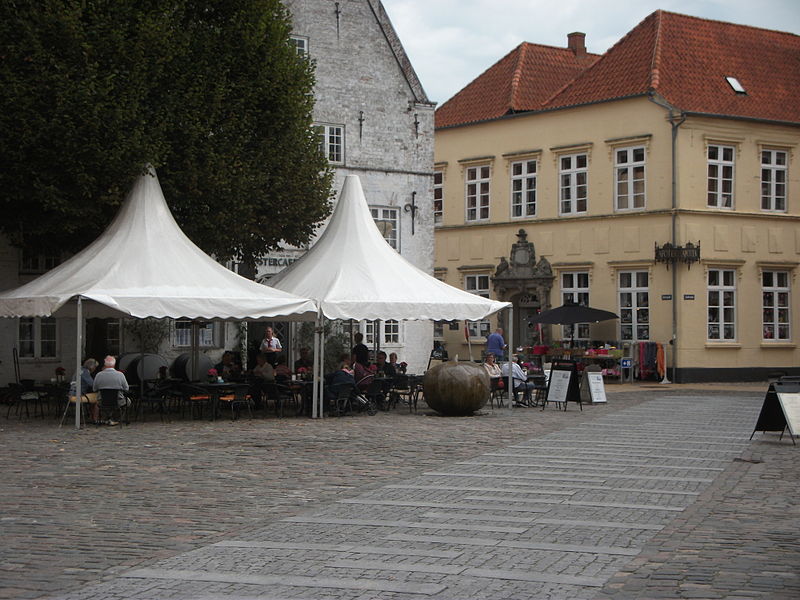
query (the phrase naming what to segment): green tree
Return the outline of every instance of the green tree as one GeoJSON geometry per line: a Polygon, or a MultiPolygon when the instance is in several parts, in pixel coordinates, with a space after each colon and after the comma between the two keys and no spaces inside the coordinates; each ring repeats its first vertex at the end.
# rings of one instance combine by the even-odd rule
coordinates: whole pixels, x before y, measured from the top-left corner
{"type": "Polygon", "coordinates": [[[312,130],[314,64],[298,54],[290,39],[291,17],[279,0],[1,0],[0,5],[0,177],[0,231],[21,248],[76,251],[94,239],[110,221],[134,179],[148,163],[155,166],[170,208],[186,234],[207,252],[251,264],[283,241],[303,245],[330,211],[331,173],[312,130]]]}

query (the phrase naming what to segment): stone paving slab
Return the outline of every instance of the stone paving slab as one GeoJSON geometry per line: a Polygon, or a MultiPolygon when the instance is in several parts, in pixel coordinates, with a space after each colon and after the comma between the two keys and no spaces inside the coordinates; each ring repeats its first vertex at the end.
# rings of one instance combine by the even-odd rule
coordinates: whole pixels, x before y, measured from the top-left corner
{"type": "MultiPolygon", "coordinates": [[[[507,431],[518,418],[529,427],[556,411],[496,411],[469,421],[458,444],[436,441],[463,431],[427,431],[426,424],[449,427],[452,420],[433,418],[422,426],[418,420],[408,428],[430,434],[432,447],[446,450],[447,457],[434,459],[422,452],[409,453],[390,441],[399,426],[377,427],[381,437],[349,426],[380,423],[380,419],[342,421],[333,426],[370,436],[364,455],[351,451],[341,465],[325,458],[341,448],[332,442],[317,461],[299,451],[324,490],[313,508],[281,515],[275,513],[277,494],[243,495],[249,503],[235,505],[235,519],[226,521],[227,529],[215,528],[213,518],[226,514],[218,499],[250,477],[250,453],[261,445],[252,435],[225,441],[210,434],[201,447],[192,439],[189,455],[221,452],[223,461],[212,461],[220,476],[195,489],[210,492],[209,523],[202,525],[195,515],[185,526],[200,535],[166,558],[151,555],[144,564],[100,571],[107,581],[78,587],[54,596],[68,600],[174,598],[326,598],[357,599],[554,598],[747,597],[795,597],[797,508],[792,485],[781,478],[799,473],[785,444],[777,449],[773,438],[741,444],[749,435],[763,397],[722,394],[705,398],[661,395],[643,403],[629,402],[620,413],[587,406],[591,419],[574,412],[560,414],[579,418],[549,432],[507,431]],[[562,486],[529,501],[537,484],[525,454],[501,467],[482,464],[491,452],[515,454],[519,445],[537,446],[542,443],[569,447],[570,462],[550,462],[545,481],[562,486]],[[778,495],[749,497],[765,483],[752,481],[752,469],[771,461],[778,495]],[[337,468],[347,471],[353,457],[356,464],[387,467],[379,478],[357,473],[348,487],[337,468]],[[650,427],[657,417],[671,436],[650,437],[646,452],[635,433],[637,422],[650,427]],[[705,463],[660,459],[663,454],[729,461],[707,471],[707,477],[693,477],[705,463]],[[721,493],[732,500],[721,518],[732,534],[717,536],[715,511],[721,493]],[[726,435],[702,442],[708,422],[723,421],[726,435]],[[628,439],[638,455],[634,463],[621,465],[628,439]],[[503,441],[467,440],[506,429],[503,441]],[[778,527],[755,508],[766,503],[768,516],[785,515],[778,527]],[[586,465],[605,470],[600,478],[582,476],[586,465]],[[577,460],[576,443],[588,451],[585,464],[577,460]],[[731,585],[724,574],[746,572],[731,585]],[[751,459],[747,453],[763,446],[763,454],[751,459]],[[494,522],[484,519],[469,521],[470,515],[499,518],[494,522]],[[224,462],[232,454],[247,466],[224,462]],[[743,510],[751,511],[743,524],[737,516],[743,510]],[[754,539],[731,535],[745,529],[754,539]],[[676,479],[652,479],[655,471],[676,479]],[[721,557],[732,553],[738,557],[732,562],[721,557]],[[465,524],[476,529],[458,531],[465,524]]],[[[103,483],[113,499],[124,499],[129,487],[108,476],[103,483]]],[[[137,535],[135,522],[114,536],[137,535]]],[[[107,552],[114,548],[113,540],[99,540],[107,552]]],[[[163,540],[147,538],[151,552],[163,540]]],[[[275,472],[274,463],[265,462],[265,471],[275,472]]],[[[180,499],[190,502],[189,485],[180,499]]],[[[92,480],[85,492],[97,492],[92,480]]],[[[286,492],[300,489],[287,484],[286,492]]]]}

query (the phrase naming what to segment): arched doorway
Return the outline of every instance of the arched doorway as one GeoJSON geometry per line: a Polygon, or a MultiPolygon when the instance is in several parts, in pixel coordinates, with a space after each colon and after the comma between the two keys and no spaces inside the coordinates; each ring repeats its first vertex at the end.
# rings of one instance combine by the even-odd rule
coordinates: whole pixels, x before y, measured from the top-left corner
{"type": "Polygon", "coordinates": [[[514,347],[531,346],[546,340],[540,340],[540,328],[529,327],[528,320],[539,311],[550,308],[550,294],[554,279],[549,261],[542,256],[537,263],[533,242],[528,242],[526,231],[521,228],[517,234],[518,241],[512,244],[509,261],[502,257],[492,280],[496,295],[499,300],[512,302],[514,311],[513,336],[514,347]]]}

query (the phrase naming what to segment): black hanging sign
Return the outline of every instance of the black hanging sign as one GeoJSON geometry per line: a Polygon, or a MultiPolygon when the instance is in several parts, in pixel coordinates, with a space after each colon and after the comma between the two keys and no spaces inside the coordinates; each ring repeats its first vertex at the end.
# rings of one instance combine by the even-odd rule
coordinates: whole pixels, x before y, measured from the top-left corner
{"type": "Polygon", "coordinates": [[[800,423],[797,422],[798,416],[798,404],[800,404],[800,382],[782,382],[778,381],[769,385],[756,425],[750,437],[751,440],[756,431],[766,432],[771,431],[781,431],[781,438],[788,424],[787,413],[792,420],[792,425],[790,429],[790,436],[794,445],[794,434],[800,427],[800,423]]]}

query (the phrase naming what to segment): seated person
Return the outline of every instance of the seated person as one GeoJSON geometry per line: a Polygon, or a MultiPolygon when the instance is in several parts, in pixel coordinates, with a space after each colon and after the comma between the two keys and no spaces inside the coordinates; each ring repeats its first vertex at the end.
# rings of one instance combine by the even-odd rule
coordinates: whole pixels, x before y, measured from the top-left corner
{"type": "Polygon", "coordinates": [[[484,367],[491,378],[497,378],[501,377],[501,371],[500,367],[496,362],[496,357],[494,353],[490,352],[486,354],[485,360],[484,367]]]}
{"type": "Polygon", "coordinates": [[[527,382],[527,375],[523,372],[521,367],[516,360],[509,363],[503,363],[501,370],[502,376],[507,379],[508,375],[508,365],[511,364],[511,374],[513,381],[515,392],[522,392],[524,399],[530,399],[530,391],[535,388],[534,382],[527,382]]]}
{"type": "MultiPolygon", "coordinates": [[[[288,366],[286,356],[282,354],[277,357],[275,366],[274,367],[274,376],[276,382],[281,383],[291,380],[292,372],[288,366]]],[[[269,360],[268,355],[266,360],[269,360]]]]}
{"type": "Polygon", "coordinates": [[[299,358],[295,361],[294,366],[294,371],[297,372],[300,368],[313,369],[313,361],[308,347],[302,347],[299,351],[299,358]]]}
{"type": "MultiPolygon", "coordinates": [[[[109,355],[104,358],[104,369],[94,377],[93,388],[95,392],[105,389],[114,389],[118,390],[118,405],[120,408],[131,405],[131,400],[124,394],[130,389],[125,375],[121,372],[115,369],[116,361],[115,357],[109,355]]],[[[113,421],[108,424],[115,424],[113,421]]]]}
{"type": "Polygon", "coordinates": [[[388,364],[389,363],[395,369],[395,373],[401,372],[400,365],[399,365],[397,353],[393,352],[389,354],[388,364]]]}
{"type": "MultiPolygon", "coordinates": [[[[97,401],[97,394],[93,390],[94,381],[93,374],[99,365],[98,361],[93,358],[89,358],[84,361],[81,370],[80,380],[81,384],[81,394],[89,403],[90,417],[94,423],[99,422],[100,414],[99,405],[97,401]]],[[[70,401],[74,401],[76,393],[76,378],[73,378],[69,390],[70,401]]]]}
{"type": "Polygon", "coordinates": [[[275,379],[274,368],[267,362],[267,358],[263,353],[259,353],[256,357],[256,365],[251,372],[252,378],[249,393],[253,399],[256,407],[260,406],[263,393],[266,391],[267,383],[274,383],[275,379]]]}
{"type": "Polygon", "coordinates": [[[355,380],[353,371],[351,367],[350,354],[341,354],[339,362],[339,368],[333,373],[326,377],[326,381],[324,389],[324,394],[326,402],[330,404],[336,400],[341,385],[355,385],[355,380]]]}
{"type": "Polygon", "coordinates": [[[234,352],[226,351],[222,354],[221,362],[216,365],[215,368],[218,374],[223,380],[228,381],[238,378],[241,374],[241,367],[235,360],[234,352]]]}
{"type": "Polygon", "coordinates": [[[393,377],[397,374],[397,370],[391,363],[387,362],[387,354],[383,351],[379,351],[376,356],[376,361],[375,365],[377,368],[377,372],[379,375],[382,374],[386,377],[393,377]]]}

